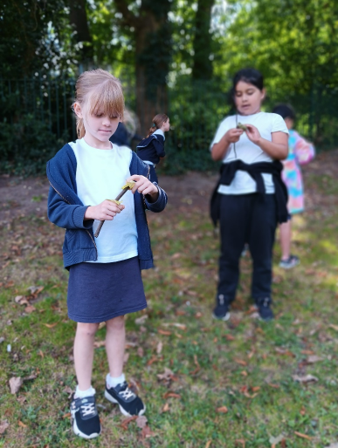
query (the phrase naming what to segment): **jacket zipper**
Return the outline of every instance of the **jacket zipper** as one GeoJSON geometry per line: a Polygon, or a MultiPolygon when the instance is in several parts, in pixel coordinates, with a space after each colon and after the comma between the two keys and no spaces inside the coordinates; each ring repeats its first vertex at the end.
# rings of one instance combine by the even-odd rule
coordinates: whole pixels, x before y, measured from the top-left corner
{"type": "MultiPolygon", "coordinates": [[[[55,188],[51,182],[50,180],[49,183],[51,186],[60,197],[67,203],[71,205],[71,203],[65,199],[61,193],[55,188]]],[[[92,236],[90,232],[86,229],[84,229],[88,234],[91,240],[94,245],[96,252],[97,258],[98,256],[98,252],[96,244],[93,237],[92,236]]]]}

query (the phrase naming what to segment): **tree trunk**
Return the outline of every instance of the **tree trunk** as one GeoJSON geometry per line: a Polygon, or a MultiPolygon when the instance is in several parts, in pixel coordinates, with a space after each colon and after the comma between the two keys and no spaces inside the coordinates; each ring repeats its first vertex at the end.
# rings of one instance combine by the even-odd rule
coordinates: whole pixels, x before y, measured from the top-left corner
{"type": "Polygon", "coordinates": [[[116,0],[115,4],[120,13],[123,15],[122,24],[129,28],[133,26],[136,52],[135,62],[136,82],[137,106],[136,112],[140,121],[140,129],[137,129],[142,135],[146,133],[151,126],[153,116],[158,113],[167,113],[168,104],[167,99],[167,78],[171,56],[171,31],[167,16],[172,4],[170,0],[163,0],[159,1],[149,0],[142,0],[138,16],[136,16],[130,12],[124,0],[116,0]]]}
{"type": "Polygon", "coordinates": [[[213,72],[212,62],[209,58],[212,47],[212,37],[209,31],[210,30],[211,14],[211,10],[215,0],[198,0],[198,8],[196,13],[195,28],[195,32],[193,45],[194,53],[194,57],[192,73],[192,78],[195,80],[208,80],[212,78],[213,72]]]}
{"type": "Polygon", "coordinates": [[[70,14],[69,13],[70,22],[73,26],[76,32],[75,39],[77,43],[81,42],[83,46],[80,51],[80,61],[84,69],[90,69],[94,67],[94,58],[93,43],[89,28],[88,26],[86,8],[86,0],[69,0],[70,14]]]}

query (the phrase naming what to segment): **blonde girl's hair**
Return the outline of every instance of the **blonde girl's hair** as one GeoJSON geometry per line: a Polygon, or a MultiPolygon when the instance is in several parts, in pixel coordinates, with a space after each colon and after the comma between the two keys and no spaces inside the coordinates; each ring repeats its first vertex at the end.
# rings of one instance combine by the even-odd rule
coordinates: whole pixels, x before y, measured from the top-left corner
{"type": "Polygon", "coordinates": [[[154,116],[152,120],[152,126],[153,127],[149,128],[148,136],[147,134],[146,138],[153,134],[156,130],[160,128],[169,118],[166,114],[158,114],[154,116]]]}
{"type": "MultiPolygon", "coordinates": [[[[76,95],[75,100],[72,106],[74,109],[74,104],[78,103],[82,109],[83,113],[88,114],[102,114],[112,116],[116,116],[123,120],[124,114],[124,97],[120,81],[107,71],[100,69],[95,69],[97,70],[86,71],[80,75],[76,83],[76,95]]],[[[86,130],[85,130],[83,118],[76,116],[76,126],[78,138],[84,137],[86,130]]]]}

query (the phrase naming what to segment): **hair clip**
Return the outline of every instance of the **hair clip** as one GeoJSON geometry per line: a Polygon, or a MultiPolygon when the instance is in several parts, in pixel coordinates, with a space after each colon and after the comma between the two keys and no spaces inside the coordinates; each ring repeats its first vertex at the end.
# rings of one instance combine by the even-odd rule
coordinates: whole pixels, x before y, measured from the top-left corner
{"type": "Polygon", "coordinates": [[[152,123],[152,127],[156,127],[156,124],[154,123],[152,123]]]}

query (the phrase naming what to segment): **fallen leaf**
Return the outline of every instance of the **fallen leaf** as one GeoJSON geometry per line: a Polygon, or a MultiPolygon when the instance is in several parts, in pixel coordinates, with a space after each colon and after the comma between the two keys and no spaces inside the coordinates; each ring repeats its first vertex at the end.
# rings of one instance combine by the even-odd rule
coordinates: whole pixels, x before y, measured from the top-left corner
{"type": "Polygon", "coordinates": [[[3,434],[9,426],[9,423],[7,421],[3,421],[1,422],[0,423],[0,434],[3,434]]]}
{"type": "Polygon", "coordinates": [[[234,363],[235,362],[243,366],[246,366],[247,364],[248,363],[244,361],[239,359],[234,359],[234,363]]]}
{"type": "Polygon", "coordinates": [[[103,346],[105,346],[105,340],[101,340],[103,341],[95,341],[94,344],[94,348],[99,348],[103,346]]]}
{"type": "Polygon", "coordinates": [[[305,416],[306,410],[303,405],[300,411],[300,413],[303,417],[304,414],[305,416]]]}
{"type": "Polygon", "coordinates": [[[28,302],[26,298],[24,297],[26,296],[18,295],[20,296],[16,296],[14,300],[15,300],[15,302],[21,305],[26,304],[28,304],[28,302]]]}
{"type": "Polygon", "coordinates": [[[163,374],[157,374],[157,377],[161,380],[172,380],[176,379],[176,378],[173,372],[169,368],[165,367],[164,372],[163,374]]]}
{"type": "Polygon", "coordinates": [[[170,336],[172,333],[168,331],[160,329],[158,329],[158,333],[163,335],[170,336]]]}
{"type": "Polygon", "coordinates": [[[303,383],[306,382],[310,382],[314,381],[314,382],[318,381],[318,378],[312,375],[308,374],[303,376],[296,375],[292,375],[292,377],[294,380],[295,381],[303,383]]]}
{"type": "Polygon", "coordinates": [[[230,334],[227,334],[223,336],[227,339],[227,340],[232,341],[236,338],[230,334]]]}
{"type": "Polygon", "coordinates": [[[245,448],[246,444],[245,440],[243,439],[237,439],[234,441],[238,444],[241,444],[243,448],[245,448]]]}
{"type": "Polygon", "coordinates": [[[26,400],[26,397],[22,395],[21,395],[17,397],[17,400],[22,406],[23,404],[26,400]]]}
{"type": "Polygon", "coordinates": [[[128,424],[130,424],[130,423],[138,418],[138,416],[131,416],[133,417],[128,417],[128,418],[123,420],[120,425],[123,429],[127,430],[128,428],[128,424]]]}
{"type": "Polygon", "coordinates": [[[328,326],[336,331],[338,331],[338,326],[333,324],[331,324],[328,326]]]}
{"type": "Polygon", "coordinates": [[[10,390],[12,394],[16,394],[19,390],[23,383],[23,379],[22,381],[21,377],[12,377],[9,381],[10,390]]]}
{"type": "Polygon", "coordinates": [[[279,385],[271,383],[268,383],[269,386],[273,388],[279,389],[281,387],[279,385]]]}
{"type": "Polygon", "coordinates": [[[310,355],[309,357],[308,355],[307,362],[308,364],[312,364],[320,361],[323,361],[324,358],[320,357],[316,355],[310,355]]]}
{"type": "Polygon", "coordinates": [[[141,434],[142,438],[147,438],[152,437],[156,434],[155,433],[151,431],[148,425],[146,425],[142,430],[141,434]]]}
{"type": "Polygon", "coordinates": [[[157,344],[157,348],[156,351],[158,355],[161,354],[163,346],[163,343],[161,341],[157,344]]]}
{"type": "Polygon", "coordinates": [[[129,353],[127,352],[124,354],[123,363],[126,364],[129,358],[129,353]]]}
{"type": "Polygon", "coordinates": [[[218,408],[215,410],[219,413],[226,413],[228,412],[228,408],[225,406],[223,406],[218,408]]]}
{"type": "Polygon", "coordinates": [[[23,377],[23,381],[33,380],[37,378],[37,375],[36,374],[32,374],[26,377],[23,377]]]}
{"type": "Polygon", "coordinates": [[[27,425],[23,423],[23,422],[19,420],[18,425],[24,428],[28,427],[27,426],[27,425]]]}
{"type": "Polygon", "coordinates": [[[255,392],[259,391],[261,387],[260,386],[256,386],[251,388],[253,392],[255,392]]]}
{"type": "Polygon", "coordinates": [[[175,314],[178,316],[182,316],[186,314],[185,311],[180,310],[176,310],[175,314]]]}
{"type": "Polygon", "coordinates": [[[138,347],[137,352],[138,356],[142,358],[144,355],[144,351],[142,347],[138,347]]]}
{"type": "Polygon", "coordinates": [[[281,433],[279,436],[275,437],[271,436],[269,439],[269,443],[273,446],[270,448],[274,447],[283,440],[284,440],[284,437],[281,433]]]}
{"type": "Polygon", "coordinates": [[[162,412],[166,412],[169,411],[169,404],[170,403],[166,402],[162,409],[162,412]]]}
{"type": "Polygon", "coordinates": [[[211,440],[207,441],[207,442],[205,446],[205,448],[209,448],[212,442],[212,440],[211,440]]]}
{"type": "Polygon", "coordinates": [[[155,356],[153,356],[147,363],[148,366],[152,365],[153,363],[158,361],[158,358],[155,356]]]}
{"type": "Polygon", "coordinates": [[[31,313],[37,309],[34,307],[35,306],[29,305],[25,308],[25,312],[27,313],[31,313]]]}
{"type": "Polygon", "coordinates": [[[63,419],[71,417],[71,413],[69,412],[65,414],[62,416],[63,419]]]}
{"type": "Polygon", "coordinates": [[[139,428],[144,428],[147,423],[147,417],[142,415],[143,416],[138,416],[136,420],[136,423],[139,428]]]}
{"type": "Polygon", "coordinates": [[[51,328],[55,327],[58,323],[56,322],[57,323],[49,324],[44,324],[47,328],[51,328]]]}
{"type": "Polygon", "coordinates": [[[170,397],[175,398],[179,398],[180,400],[181,396],[179,394],[172,392],[168,391],[170,392],[165,393],[163,397],[164,399],[165,397],[165,399],[170,397]]]}
{"type": "Polygon", "coordinates": [[[304,438],[308,440],[312,440],[313,438],[305,434],[297,432],[298,431],[293,432],[299,437],[304,438]]]}
{"type": "Polygon", "coordinates": [[[197,312],[195,315],[195,318],[201,318],[202,317],[202,313],[201,312],[197,312]]]}
{"type": "Polygon", "coordinates": [[[147,319],[148,319],[148,315],[146,314],[142,316],[136,319],[135,318],[135,322],[137,325],[141,325],[144,324],[147,319]]]}

